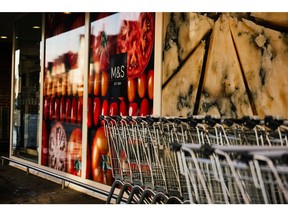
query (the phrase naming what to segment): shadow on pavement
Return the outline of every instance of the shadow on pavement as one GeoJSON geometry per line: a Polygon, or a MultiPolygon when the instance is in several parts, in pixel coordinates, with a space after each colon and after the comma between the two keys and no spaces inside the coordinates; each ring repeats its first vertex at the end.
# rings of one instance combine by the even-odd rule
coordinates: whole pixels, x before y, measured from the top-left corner
{"type": "MultiPolygon", "coordinates": [[[[106,202],[96,198],[69,188],[62,189],[61,185],[46,179],[37,176],[32,174],[28,174],[24,171],[9,165],[6,161],[3,166],[0,163],[0,204],[103,204],[106,202]]],[[[1,156],[8,155],[0,152],[1,156]]]]}

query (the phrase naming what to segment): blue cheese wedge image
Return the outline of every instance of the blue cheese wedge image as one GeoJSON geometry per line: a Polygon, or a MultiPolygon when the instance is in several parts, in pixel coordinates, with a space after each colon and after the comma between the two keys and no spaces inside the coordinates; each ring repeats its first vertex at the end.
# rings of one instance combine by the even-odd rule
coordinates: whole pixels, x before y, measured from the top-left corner
{"type": "Polygon", "coordinates": [[[171,79],[163,89],[162,94],[162,115],[167,116],[183,116],[185,117],[193,114],[197,92],[202,68],[205,51],[205,41],[202,41],[195,51],[193,53],[187,60],[186,62],[176,75],[171,79]]]}
{"type": "Polygon", "coordinates": [[[265,118],[265,115],[279,116],[283,118],[288,118],[288,66],[287,62],[288,56],[288,39],[287,34],[258,25],[251,21],[246,19],[239,20],[235,18],[229,18],[230,26],[234,41],[248,87],[251,92],[251,96],[257,112],[256,114],[261,118],[265,118]]]}
{"type": "Polygon", "coordinates": [[[245,86],[240,65],[230,31],[228,18],[223,13],[215,23],[213,29],[210,39],[210,41],[203,83],[199,104],[198,115],[213,115],[231,118],[240,118],[246,115],[251,115],[253,114],[251,106],[245,86]]]}
{"type": "Polygon", "coordinates": [[[169,78],[178,70],[181,64],[193,51],[199,44],[203,38],[213,27],[214,23],[213,19],[206,16],[195,13],[190,12],[190,13],[163,13],[164,27],[163,36],[164,40],[163,45],[163,63],[162,84],[166,83],[169,78]]]}

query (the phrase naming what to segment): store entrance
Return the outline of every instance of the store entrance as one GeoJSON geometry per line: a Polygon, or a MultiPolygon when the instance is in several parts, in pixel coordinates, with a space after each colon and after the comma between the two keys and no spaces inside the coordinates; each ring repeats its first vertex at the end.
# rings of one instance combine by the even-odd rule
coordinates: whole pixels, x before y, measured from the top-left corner
{"type": "Polygon", "coordinates": [[[15,25],[15,32],[16,40],[14,56],[14,108],[13,135],[13,153],[12,151],[13,156],[21,157],[34,162],[38,162],[37,142],[38,138],[38,134],[40,94],[40,53],[41,31],[42,15],[37,13],[29,14],[18,20],[15,25]]]}

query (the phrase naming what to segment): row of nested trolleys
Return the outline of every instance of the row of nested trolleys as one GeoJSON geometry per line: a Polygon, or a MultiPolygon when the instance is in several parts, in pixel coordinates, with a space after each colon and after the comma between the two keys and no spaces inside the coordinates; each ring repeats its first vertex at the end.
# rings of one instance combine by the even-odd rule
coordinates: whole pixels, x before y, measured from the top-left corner
{"type": "Polygon", "coordinates": [[[116,187],[120,189],[120,197],[125,193],[129,203],[165,203],[169,203],[226,204],[261,204],[274,203],[279,204],[288,203],[288,186],[287,182],[288,166],[288,123],[284,120],[270,116],[261,119],[246,116],[241,119],[220,118],[209,116],[193,116],[185,118],[173,117],[158,117],[152,116],[140,117],[100,116],[104,126],[109,145],[111,169],[115,180],[114,184],[111,188],[111,193],[114,193],[116,187]]]}

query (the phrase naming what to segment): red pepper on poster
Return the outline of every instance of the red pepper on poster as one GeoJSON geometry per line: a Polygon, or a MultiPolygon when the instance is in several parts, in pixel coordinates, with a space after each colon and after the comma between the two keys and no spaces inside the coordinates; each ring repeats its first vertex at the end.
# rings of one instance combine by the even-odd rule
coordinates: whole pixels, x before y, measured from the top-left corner
{"type": "Polygon", "coordinates": [[[94,125],[97,126],[99,122],[99,116],[101,113],[101,104],[100,99],[99,97],[95,97],[94,99],[93,106],[93,112],[94,116],[93,114],[94,125]]]}
{"type": "Polygon", "coordinates": [[[148,96],[150,100],[153,100],[154,94],[154,70],[149,70],[148,73],[147,77],[149,78],[147,78],[148,82],[147,84],[148,88],[147,86],[148,90],[148,96]]]}
{"type": "MultiPolygon", "coordinates": [[[[109,104],[107,100],[105,98],[102,104],[101,115],[104,116],[108,116],[109,114],[109,104]]],[[[104,120],[103,121],[102,119],[101,124],[104,125],[104,120]]]]}
{"type": "Polygon", "coordinates": [[[70,122],[71,118],[71,101],[68,97],[66,100],[66,104],[65,109],[66,107],[66,113],[65,111],[66,115],[66,121],[69,122],[70,122]]]}
{"type": "Polygon", "coordinates": [[[141,103],[140,108],[140,116],[146,116],[150,114],[149,104],[147,99],[145,98],[144,98],[141,103]]]}
{"type": "Polygon", "coordinates": [[[75,97],[72,99],[71,112],[71,121],[72,123],[76,123],[77,119],[77,99],[75,97]]]}
{"type": "Polygon", "coordinates": [[[92,107],[92,101],[91,97],[88,97],[88,101],[87,112],[87,126],[89,129],[92,125],[92,117],[93,119],[92,110],[93,110],[92,107]]]}
{"type": "Polygon", "coordinates": [[[120,116],[127,116],[127,108],[126,104],[124,100],[121,100],[120,105],[120,107],[119,112],[120,116]]]}
{"type": "Polygon", "coordinates": [[[135,102],[129,104],[128,112],[129,116],[137,116],[138,114],[138,104],[135,102]]]}
{"type": "Polygon", "coordinates": [[[66,108],[65,110],[66,106],[65,108],[66,103],[65,102],[65,98],[63,97],[61,97],[60,102],[60,121],[63,122],[65,121],[66,115],[66,108]]]}
{"type": "Polygon", "coordinates": [[[60,103],[59,98],[55,98],[55,120],[58,121],[59,121],[60,117],[60,103]]]}
{"type": "Polygon", "coordinates": [[[54,98],[52,98],[50,99],[49,110],[49,118],[50,120],[54,120],[55,116],[55,111],[54,98]]]}
{"type": "Polygon", "coordinates": [[[115,101],[111,103],[109,109],[109,114],[110,116],[114,116],[118,115],[119,109],[118,111],[118,106],[117,101],[116,103],[115,101]]]}
{"type": "Polygon", "coordinates": [[[77,112],[77,123],[80,124],[81,124],[82,120],[82,116],[83,104],[83,97],[79,97],[78,99],[77,112]]]}
{"type": "Polygon", "coordinates": [[[48,137],[46,123],[45,121],[42,121],[42,149],[41,153],[42,151],[41,160],[41,165],[47,166],[48,164],[48,137]]]}
{"type": "Polygon", "coordinates": [[[49,113],[50,105],[50,101],[49,97],[46,96],[44,99],[44,111],[43,116],[44,114],[44,120],[50,119],[49,118],[49,113]]]}

